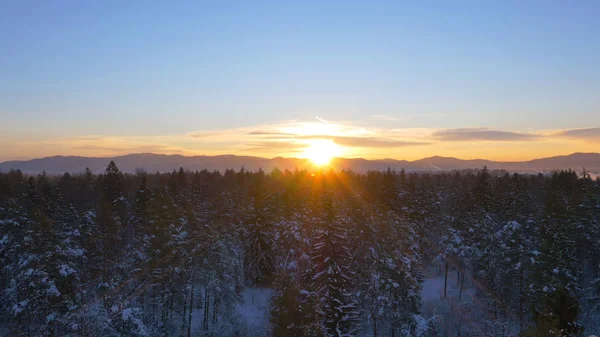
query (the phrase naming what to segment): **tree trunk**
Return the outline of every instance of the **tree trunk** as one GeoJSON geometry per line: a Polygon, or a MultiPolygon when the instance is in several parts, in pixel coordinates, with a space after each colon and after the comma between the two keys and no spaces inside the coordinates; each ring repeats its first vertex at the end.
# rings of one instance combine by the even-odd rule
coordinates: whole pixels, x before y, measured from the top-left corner
{"type": "Polygon", "coordinates": [[[371,315],[373,322],[373,337],[377,337],[377,318],[375,314],[373,313],[371,313],[371,315]]]}
{"type": "Polygon", "coordinates": [[[460,301],[462,296],[464,281],[466,271],[463,269],[462,273],[462,277],[460,282],[459,299],[459,303],[460,301]]]}
{"type": "Polygon", "coordinates": [[[102,283],[106,282],[107,278],[107,274],[106,247],[106,236],[105,229],[103,229],[102,240],[102,283]]]}
{"type": "Polygon", "coordinates": [[[218,307],[219,302],[217,298],[215,296],[214,300],[213,313],[213,324],[214,326],[217,322],[218,318],[218,311],[219,305],[218,307]]]}
{"type": "Polygon", "coordinates": [[[174,298],[173,293],[174,293],[172,287],[169,292],[169,312],[168,317],[171,318],[172,318],[173,314],[173,303],[174,301],[173,296],[174,298]]]}
{"type": "Polygon", "coordinates": [[[208,330],[209,326],[209,321],[208,321],[210,305],[210,297],[209,292],[207,288],[205,288],[204,310],[203,325],[204,330],[208,330]]]}
{"type": "Polygon", "coordinates": [[[161,291],[161,312],[162,326],[163,336],[167,337],[167,331],[168,315],[167,306],[168,300],[166,292],[166,287],[164,281],[163,282],[161,286],[162,290],[161,291]]]}
{"type": "Polygon", "coordinates": [[[186,325],[187,307],[187,294],[184,294],[183,297],[183,306],[184,312],[183,310],[182,320],[181,331],[180,336],[183,337],[185,336],[186,325]]]}
{"type": "Polygon", "coordinates": [[[523,333],[524,322],[523,317],[524,314],[523,309],[524,304],[523,287],[523,281],[524,283],[523,277],[523,273],[521,270],[519,277],[520,282],[519,283],[519,331],[519,335],[523,333]]]}
{"type": "Polygon", "coordinates": [[[446,298],[447,294],[447,288],[448,270],[449,266],[448,264],[448,260],[446,259],[445,265],[445,269],[444,286],[444,298],[446,298]]]}
{"type": "Polygon", "coordinates": [[[460,263],[458,267],[457,265],[457,285],[460,281],[460,277],[461,271],[460,263]]]}
{"type": "Polygon", "coordinates": [[[192,313],[193,309],[194,289],[194,278],[192,273],[191,285],[190,298],[188,318],[188,332],[187,337],[191,337],[191,333],[192,313]]]}

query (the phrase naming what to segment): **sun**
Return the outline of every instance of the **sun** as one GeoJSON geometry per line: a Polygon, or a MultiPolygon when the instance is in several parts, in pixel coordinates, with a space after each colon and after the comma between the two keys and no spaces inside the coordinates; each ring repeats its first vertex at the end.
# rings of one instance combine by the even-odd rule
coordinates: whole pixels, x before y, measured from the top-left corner
{"type": "Polygon", "coordinates": [[[324,166],[329,165],[333,157],[339,156],[341,153],[341,147],[337,144],[330,140],[311,140],[309,145],[303,153],[302,157],[309,159],[314,165],[319,166],[324,166]]]}

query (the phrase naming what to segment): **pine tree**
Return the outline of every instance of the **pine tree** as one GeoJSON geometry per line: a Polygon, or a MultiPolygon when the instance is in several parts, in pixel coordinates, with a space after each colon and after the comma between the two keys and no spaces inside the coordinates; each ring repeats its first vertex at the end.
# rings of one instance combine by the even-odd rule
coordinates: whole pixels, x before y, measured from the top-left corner
{"type": "Polygon", "coordinates": [[[492,261],[496,265],[499,272],[498,277],[500,285],[500,291],[499,295],[503,295],[503,300],[516,315],[519,323],[519,333],[524,333],[528,324],[526,314],[530,308],[530,304],[532,300],[531,295],[532,275],[531,271],[537,266],[539,253],[536,249],[538,245],[536,239],[540,236],[537,232],[537,226],[532,219],[521,224],[515,221],[510,221],[500,230],[494,235],[497,243],[494,247],[494,256],[492,261]]]}
{"type": "Polygon", "coordinates": [[[274,230],[271,219],[269,205],[270,199],[267,193],[263,190],[254,197],[249,209],[249,214],[246,221],[247,239],[244,268],[248,279],[253,282],[257,283],[266,278],[270,277],[273,272],[275,262],[273,249],[274,243],[273,234],[274,236],[274,230]]]}
{"type": "Polygon", "coordinates": [[[32,334],[49,335],[57,334],[68,335],[73,332],[73,325],[76,321],[74,313],[81,303],[78,295],[79,273],[73,259],[78,256],[74,239],[75,233],[69,231],[68,223],[77,220],[72,207],[65,209],[63,200],[56,190],[50,185],[46,176],[42,174],[35,180],[31,178],[28,185],[28,196],[26,202],[28,210],[28,216],[22,219],[25,223],[25,234],[21,243],[17,264],[14,268],[15,278],[12,285],[15,303],[12,312],[15,318],[26,325],[17,324],[17,328],[32,334]]]}
{"type": "Polygon", "coordinates": [[[383,214],[377,214],[368,220],[373,225],[374,237],[366,250],[359,250],[357,255],[360,267],[358,271],[359,278],[362,282],[360,294],[363,298],[361,306],[366,311],[367,317],[372,329],[372,336],[400,336],[403,331],[411,331],[413,322],[413,316],[418,314],[420,274],[413,268],[420,263],[416,249],[417,245],[414,232],[391,210],[383,214]],[[365,256],[364,260],[359,258],[365,256]]]}
{"type": "Polygon", "coordinates": [[[355,287],[353,283],[352,258],[348,244],[347,230],[351,225],[346,218],[337,214],[330,196],[325,194],[322,202],[324,208],[321,221],[316,231],[311,254],[311,258],[315,267],[311,282],[311,286],[314,292],[319,297],[318,310],[322,312],[326,336],[354,336],[358,331],[358,311],[355,297],[355,287]]]}
{"type": "Polygon", "coordinates": [[[123,175],[119,170],[114,162],[111,160],[104,174],[100,178],[100,184],[102,193],[99,199],[96,212],[96,216],[98,244],[102,255],[102,283],[100,287],[108,290],[116,286],[119,278],[118,271],[118,264],[122,250],[121,241],[126,207],[122,193],[122,183],[123,175]]]}
{"type": "Polygon", "coordinates": [[[581,328],[577,322],[579,311],[578,299],[581,291],[579,278],[581,272],[577,257],[576,241],[573,236],[577,233],[574,220],[569,216],[571,206],[568,202],[570,198],[570,189],[576,177],[570,172],[562,172],[553,174],[543,220],[540,230],[540,250],[539,263],[534,278],[534,293],[537,299],[534,308],[534,315],[536,323],[535,332],[546,331],[552,335],[561,336],[567,334],[577,334],[581,328]]]}
{"type": "Polygon", "coordinates": [[[272,331],[272,336],[279,337],[298,337],[302,336],[302,327],[300,305],[299,300],[300,292],[292,275],[285,270],[281,270],[275,275],[273,286],[275,293],[271,301],[271,313],[270,320],[272,331]]]}

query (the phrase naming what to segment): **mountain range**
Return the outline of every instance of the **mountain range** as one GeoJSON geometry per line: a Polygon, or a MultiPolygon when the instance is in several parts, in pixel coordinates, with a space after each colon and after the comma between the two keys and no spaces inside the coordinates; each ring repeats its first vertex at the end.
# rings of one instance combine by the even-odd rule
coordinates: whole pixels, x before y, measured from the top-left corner
{"type": "MultiPolygon", "coordinates": [[[[314,167],[308,159],[278,157],[269,159],[249,156],[223,155],[213,156],[188,156],[145,153],[110,157],[57,156],[21,161],[8,161],[0,163],[0,172],[12,169],[20,169],[23,173],[34,174],[45,171],[49,174],[61,174],[65,172],[77,173],[89,168],[95,173],[101,173],[112,159],[123,172],[134,172],[141,169],[150,172],[159,172],[171,171],[181,167],[192,171],[205,169],[211,170],[239,169],[243,167],[248,170],[254,171],[260,169],[270,171],[274,168],[294,170],[314,167]]],[[[514,162],[503,162],[479,159],[471,160],[465,160],[449,157],[435,156],[413,161],[390,159],[382,159],[370,160],[359,158],[336,158],[332,160],[331,166],[336,169],[350,169],[360,172],[371,170],[399,169],[430,171],[479,168],[486,166],[490,169],[502,169],[518,172],[533,172],[569,169],[580,171],[585,169],[593,173],[600,173],[600,153],[574,153],[569,155],[514,162]]]]}

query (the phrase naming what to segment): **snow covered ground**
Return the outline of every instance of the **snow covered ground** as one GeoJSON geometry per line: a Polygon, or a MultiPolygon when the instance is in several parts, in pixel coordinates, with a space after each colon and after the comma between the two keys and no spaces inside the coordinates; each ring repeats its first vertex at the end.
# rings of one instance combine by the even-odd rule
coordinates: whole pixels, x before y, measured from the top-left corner
{"type": "MultiPolygon", "coordinates": [[[[268,332],[270,312],[270,302],[274,292],[271,288],[246,288],[240,293],[241,301],[235,305],[235,318],[238,330],[245,331],[245,335],[251,337],[268,336],[268,332]]],[[[202,336],[203,309],[194,308],[192,315],[192,336],[202,336]]],[[[220,326],[214,326],[216,330],[233,328],[226,323],[221,321],[220,326]]]]}
{"type": "Polygon", "coordinates": [[[238,304],[236,308],[236,312],[242,319],[242,321],[246,326],[249,332],[254,332],[256,336],[262,336],[262,333],[269,324],[270,306],[270,302],[274,292],[271,288],[246,288],[242,293],[243,302],[238,304]]]}
{"type": "MultiPolygon", "coordinates": [[[[450,265],[447,282],[447,295],[444,299],[444,265],[440,266],[434,263],[423,272],[424,278],[421,293],[422,304],[421,309],[423,317],[429,317],[437,315],[440,319],[440,327],[452,337],[452,332],[479,331],[493,329],[504,331],[507,336],[518,336],[518,327],[514,321],[501,321],[493,322],[486,318],[487,323],[493,323],[491,327],[481,324],[483,314],[489,310],[489,303],[481,301],[481,293],[486,291],[478,288],[476,283],[467,272],[464,282],[462,293],[460,295],[460,281],[457,277],[457,269],[450,265]]],[[[597,337],[598,332],[592,328],[585,331],[584,336],[597,337]]],[[[588,326],[595,326],[589,322],[586,322],[588,326]]]]}
{"type": "Polygon", "coordinates": [[[424,273],[424,278],[422,286],[421,295],[422,305],[421,309],[424,314],[432,313],[435,307],[439,306],[440,302],[447,301],[462,303],[472,303],[476,290],[467,274],[465,278],[461,295],[460,284],[457,275],[457,269],[451,266],[448,273],[446,296],[444,300],[444,267],[440,268],[436,265],[431,265],[424,273]]]}
{"type": "Polygon", "coordinates": [[[446,336],[458,336],[467,334],[474,335],[479,335],[490,329],[495,330],[493,336],[517,336],[513,325],[505,321],[491,322],[484,314],[487,310],[486,303],[481,302],[477,293],[484,291],[478,288],[475,281],[470,277],[470,273],[466,272],[461,292],[461,278],[457,274],[457,269],[451,264],[449,268],[446,291],[446,296],[444,298],[445,266],[434,263],[423,271],[424,279],[422,286],[421,295],[422,301],[421,310],[423,317],[437,317],[436,325],[439,330],[444,332],[446,336]]]}

